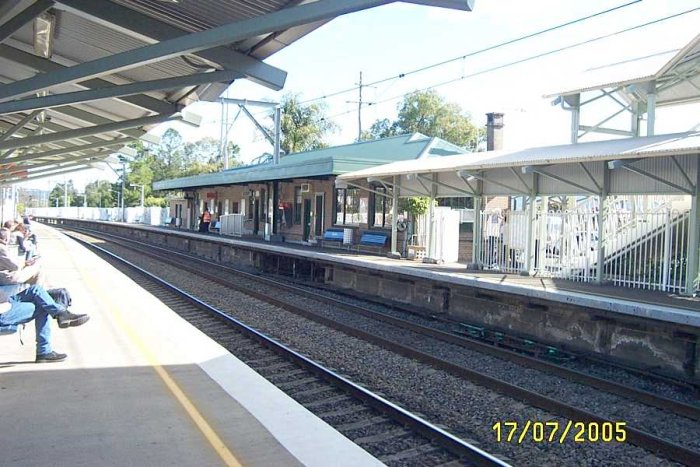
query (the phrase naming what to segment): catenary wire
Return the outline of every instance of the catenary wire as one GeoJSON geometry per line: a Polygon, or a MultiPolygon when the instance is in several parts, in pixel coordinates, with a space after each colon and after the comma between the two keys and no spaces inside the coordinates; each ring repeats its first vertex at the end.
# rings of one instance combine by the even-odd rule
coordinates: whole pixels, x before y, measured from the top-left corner
{"type": "MultiPolygon", "coordinates": [[[[499,43],[446,60],[396,75],[365,84],[363,86],[372,86],[384,83],[388,81],[404,78],[404,77],[471,57],[528,39],[550,32],[596,17],[601,16],[632,5],[640,2],[643,0],[636,0],[605,10],[550,27],[512,39],[499,43]]],[[[358,90],[359,86],[355,86],[350,88],[302,101],[300,104],[304,104],[333,97],[358,90]]]]}
{"type": "MultiPolygon", "coordinates": [[[[631,31],[642,28],[691,13],[700,9],[700,7],[697,7],[641,24],[606,34],[565,46],[540,53],[493,67],[478,71],[432,85],[406,93],[377,101],[373,103],[367,103],[368,106],[377,105],[397,100],[411,93],[430,90],[456,82],[481,75],[540,58],[567,50],[585,45],[631,31]]],[[[325,117],[325,120],[356,112],[356,108],[325,117]]]]}

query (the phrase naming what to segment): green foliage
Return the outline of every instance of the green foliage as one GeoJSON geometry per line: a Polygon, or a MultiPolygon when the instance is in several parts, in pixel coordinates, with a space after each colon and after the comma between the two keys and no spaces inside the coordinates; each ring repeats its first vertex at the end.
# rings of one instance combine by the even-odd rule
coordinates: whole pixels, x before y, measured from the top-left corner
{"type": "Polygon", "coordinates": [[[93,207],[115,207],[117,204],[118,196],[116,191],[115,193],[115,185],[105,180],[97,180],[86,185],[85,189],[87,197],[87,205],[93,207]]]}
{"type": "Polygon", "coordinates": [[[65,193],[67,189],[67,196],[68,206],[79,206],[78,202],[82,201],[82,197],[79,197],[72,180],[70,180],[65,183],[57,183],[51,191],[49,195],[49,206],[56,206],[63,207],[65,204],[65,193]]]}
{"type": "MultiPolygon", "coordinates": [[[[319,104],[302,105],[299,101],[299,95],[287,94],[282,98],[282,117],[281,128],[282,134],[281,149],[287,154],[317,149],[329,146],[324,139],[327,134],[336,130],[336,126],[325,117],[325,107],[319,104]]],[[[274,134],[274,128],[268,127],[269,134],[274,134]]]]}
{"type": "Polygon", "coordinates": [[[409,198],[404,198],[400,200],[399,209],[401,211],[405,211],[416,216],[421,215],[427,212],[429,207],[430,202],[430,198],[426,197],[411,197],[409,198]]]}
{"type": "Polygon", "coordinates": [[[438,137],[461,147],[471,150],[476,150],[480,143],[485,137],[485,129],[476,127],[472,122],[470,116],[463,113],[461,107],[454,103],[448,103],[434,90],[415,92],[406,96],[398,107],[398,119],[392,122],[387,119],[377,120],[365,135],[367,139],[374,139],[417,132],[430,137],[438,137]]]}

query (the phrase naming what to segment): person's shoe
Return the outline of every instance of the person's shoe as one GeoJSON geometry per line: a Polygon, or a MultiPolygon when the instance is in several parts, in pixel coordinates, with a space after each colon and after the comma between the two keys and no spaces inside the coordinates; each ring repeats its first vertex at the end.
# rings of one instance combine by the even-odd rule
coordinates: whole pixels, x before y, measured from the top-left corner
{"type": "Polygon", "coordinates": [[[79,326],[85,323],[89,320],[89,316],[85,314],[74,314],[66,310],[56,316],[58,322],[59,328],[65,328],[79,326]]]}
{"type": "Polygon", "coordinates": [[[38,354],[36,357],[36,363],[42,363],[59,362],[63,361],[67,358],[67,354],[58,353],[54,351],[44,354],[38,354]]]}

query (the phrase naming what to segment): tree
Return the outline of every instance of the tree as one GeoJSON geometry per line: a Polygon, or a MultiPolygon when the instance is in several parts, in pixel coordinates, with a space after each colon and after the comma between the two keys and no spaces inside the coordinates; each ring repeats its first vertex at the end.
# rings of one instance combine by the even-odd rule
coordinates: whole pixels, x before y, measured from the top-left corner
{"type": "Polygon", "coordinates": [[[403,134],[418,132],[430,137],[438,137],[461,147],[471,150],[476,150],[485,133],[484,128],[478,128],[473,124],[469,115],[463,114],[461,107],[454,103],[449,103],[433,89],[426,91],[418,91],[405,96],[404,100],[398,106],[398,119],[392,122],[386,119],[376,121],[365,136],[369,139],[374,139],[403,134]]]}
{"type": "Polygon", "coordinates": [[[111,207],[116,206],[118,197],[117,193],[112,191],[114,186],[113,184],[105,180],[99,180],[88,183],[85,188],[88,206],[99,207],[111,207]]]}
{"type": "Polygon", "coordinates": [[[73,184],[72,179],[64,183],[57,183],[51,191],[49,195],[49,205],[62,207],[65,206],[65,195],[67,189],[68,206],[79,206],[78,194],[73,184]]]}
{"type": "MultiPolygon", "coordinates": [[[[337,126],[325,117],[325,108],[320,104],[303,105],[299,101],[299,95],[287,94],[282,100],[282,113],[281,130],[282,134],[281,149],[287,154],[317,149],[329,146],[323,138],[330,132],[334,132],[337,126]]],[[[274,128],[269,127],[270,134],[274,134],[274,128]]]]}

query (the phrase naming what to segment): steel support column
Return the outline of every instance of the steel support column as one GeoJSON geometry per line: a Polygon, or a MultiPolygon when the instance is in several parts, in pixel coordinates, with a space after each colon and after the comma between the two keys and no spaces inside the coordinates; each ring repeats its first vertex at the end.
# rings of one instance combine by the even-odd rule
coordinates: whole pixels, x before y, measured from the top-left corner
{"type": "Polygon", "coordinates": [[[696,161],[696,180],[694,193],[691,197],[691,207],[689,219],[689,227],[687,255],[687,267],[684,293],[688,295],[694,294],[696,281],[700,281],[700,273],[699,268],[700,256],[700,162],[696,161]]]}
{"type": "Polygon", "coordinates": [[[398,230],[397,225],[398,209],[398,205],[400,185],[400,176],[394,175],[392,182],[393,186],[392,191],[392,224],[391,251],[392,255],[399,255],[397,248],[397,242],[398,230]]]}
{"type": "Polygon", "coordinates": [[[527,249],[525,269],[524,273],[529,275],[533,274],[536,262],[535,260],[536,240],[534,233],[535,221],[537,212],[536,209],[536,204],[537,194],[539,190],[539,175],[535,172],[533,175],[533,187],[529,195],[528,214],[527,245],[527,249]]]}
{"type": "Polygon", "coordinates": [[[580,102],[580,94],[574,94],[576,95],[567,96],[562,99],[571,107],[567,109],[571,112],[570,140],[572,144],[578,143],[579,136],[580,114],[581,107],[580,102]]]}
{"type": "Polygon", "coordinates": [[[606,202],[610,187],[610,170],[608,169],[607,162],[603,162],[603,182],[601,192],[599,196],[599,207],[597,217],[597,243],[598,247],[596,269],[596,281],[599,285],[603,283],[605,255],[605,250],[604,225],[606,213],[606,202]]]}
{"type": "Polygon", "coordinates": [[[649,90],[647,96],[647,136],[653,136],[655,133],[655,121],[656,99],[657,98],[655,86],[655,82],[652,81],[649,85],[649,90]]]}

